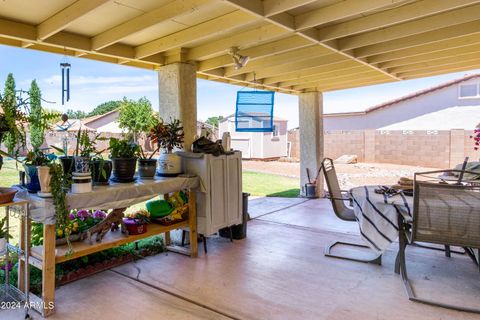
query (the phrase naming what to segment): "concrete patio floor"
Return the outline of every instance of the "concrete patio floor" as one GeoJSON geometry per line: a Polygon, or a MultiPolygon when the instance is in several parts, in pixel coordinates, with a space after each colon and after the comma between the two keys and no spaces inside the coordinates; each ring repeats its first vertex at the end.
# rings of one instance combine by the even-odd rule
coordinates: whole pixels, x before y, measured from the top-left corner
{"type": "MultiPolygon", "coordinates": [[[[172,253],[158,255],[113,269],[59,288],[57,292],[57,312],[51,319],[301,319],[480,319],[480,315],[458,312],[411,302],[406,297],[401,278],[392,271],[397,248],[394,243],[385,254],[382,266],[371,265],[324,257],[323,250],[328,243],[338,239],[359,241],[356,224],[339,221],[331,210],[329,202],[325,200],[273,199],[259,199],[250,202],[252,216],[258,216],[248,224],[248,238],[230,243],[228,239],[215,237],[208,240],[208,256],[201,249],[199,259],[193,259],[172,253]],[[279,210],[280,203],[288,209],[279,210]]],[[[480,273],[468,257],[457,255],[447,259],[441,252],[416,248],[408,248],[409,274],[419,295],[454,303],[480,308],[480,273]]],[[[0,312],[0,319],[21,319],[18,313],[0,312]]],[[[33,313],[34,318],[40,318],[38,314],[33,313]]]]}

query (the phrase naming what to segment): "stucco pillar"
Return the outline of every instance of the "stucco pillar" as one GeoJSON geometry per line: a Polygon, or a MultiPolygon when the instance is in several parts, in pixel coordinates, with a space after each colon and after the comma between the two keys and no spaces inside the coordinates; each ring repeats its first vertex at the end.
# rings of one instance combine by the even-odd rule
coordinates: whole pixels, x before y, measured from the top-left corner
{"type": "Polygon", "coordinates": [[[189,151],[192,143],[197,132],[196,129],[197,124],[196,67],[192,64],[180,62],[176,62],[161,67],[159,71],[159,116],[168,122],[170,118],[176,118],[180,119],[184,127],[185,139],[184,149],[189,151]]]}
{"type": "MultiPolygon", "coordinates": [[[[299,121],[300,143],[300,174],[301,194],[305,194],[304,186],[308,181],[306,169],[309,168],[311,180],[315,179],[317,172],[321,165],[324,151],[323,114],[323,97],[321,92],[307,92],[299,95],[299,121]]],[[[317,181],[317,196],[323,196],[323,174],[317,181]]]]}

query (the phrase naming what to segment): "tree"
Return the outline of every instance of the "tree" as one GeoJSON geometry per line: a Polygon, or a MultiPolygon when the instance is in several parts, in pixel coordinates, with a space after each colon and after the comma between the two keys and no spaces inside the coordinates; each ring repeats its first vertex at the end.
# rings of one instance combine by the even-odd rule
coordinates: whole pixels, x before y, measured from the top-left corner
{"type": "Polygon", "coordinates": [[[137,101],[128,99],[125,96],[121,102],[118,123],[119,121],[119,127],[127,130],[130,135],[132,135],[133,140],[136,142],[138,137],[141,133],[146,133],[155,125],[156,121],[150,101],[145,97],[141,98],[137,101]]]}
{"type": "Polygon", "coordinates": [[[87,113],[83,111],[79,110],[76,110],[68,109],[66,113],[67,114],[69,119],[83,119],[87,117],[87,113]]]}
{"type": "MultiPolygon", "coordinates": [[[[3,109],[5,121],[7,123],[15,123],[17,119],[17,112],[16,87],[14,78],[12,73],[9,73],[6,80],[3,95],[2,107],[3,109]]],[[[22,136],[20,131],[14,130],[5,133],[3,140],[10,154],[13,154],[18,141],[22,140],[22,136]]]]}
{"type": "Polygon", "coordinates": [[[32,145],[35,150],[41,147],[44,141],[44,133],[46,125],[42,116],[43,112],[41,104],[41,92],[35,80],[33,80],[29,91],[30,101],[30,140],[32,145]]]}
{"type": "Polygon", "coordinates": [[[102,115],[109,112],[114,110],[120,108],[122,102],[121,100],[117,100],[115,101],[111,101],[105,102],[101,104],[96,107],[90,112],[89,112],[87,116],[89,117],[93,116],[102,115]]]}
{"type": "Polygon", "coordinates": [[[204,122],[208,124],[209,124],[216,128],[220,127],[219,126],[219,123],[224,117],[220,115],[221,116],[210,117],[204,122]]]}

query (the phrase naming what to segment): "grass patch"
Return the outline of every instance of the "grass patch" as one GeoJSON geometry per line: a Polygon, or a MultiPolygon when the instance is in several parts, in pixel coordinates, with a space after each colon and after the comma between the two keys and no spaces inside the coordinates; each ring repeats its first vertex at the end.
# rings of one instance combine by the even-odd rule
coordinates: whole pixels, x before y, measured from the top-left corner
{"type": "Polygon", "coordinates": [[[0,171],[0,187],[9,187],[15,184],[18,184],[19,180],[19,176],[18,171],[16,168],[17,163],[13,160],[5,160],[4,158],[4,163],[2,168],[0,171]]]}
{"type": "Polygon", "coordinates": [[[293,198],[298,197],[300,192],[298,179],[276,175],[247,171],[243,171],[243,191],[249,193],[253,196],[282,197],[293,198]]]}

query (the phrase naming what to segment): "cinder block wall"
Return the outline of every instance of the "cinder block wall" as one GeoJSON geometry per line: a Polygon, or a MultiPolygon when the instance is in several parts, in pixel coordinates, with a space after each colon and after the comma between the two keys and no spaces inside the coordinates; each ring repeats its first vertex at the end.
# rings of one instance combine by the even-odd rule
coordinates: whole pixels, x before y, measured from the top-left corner
{"type": "MultiPolygon", "coordinates": [[[[359,162],[372,162],[422,166],[426,167],[451,168],[462,162],[466,156],[470,156],[470,161],[479,161],[480,152],[473,149],[473,140],[469,138],[473,132],[461,129],[445,131],[383,131],[377,130],[325,131],[324,151],[326,157],[336,158],[344,154],[357,154],[359,162]]],[[[299,159],[299,137],[298,130],[289,131],[289,140],[291,144],[291,155],[293,159],[299,159]]]]}

